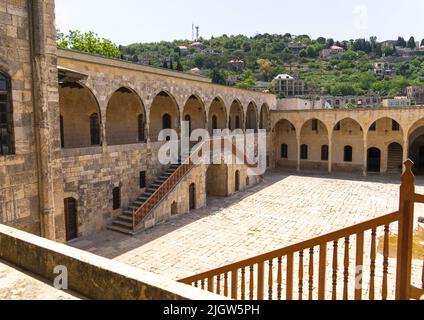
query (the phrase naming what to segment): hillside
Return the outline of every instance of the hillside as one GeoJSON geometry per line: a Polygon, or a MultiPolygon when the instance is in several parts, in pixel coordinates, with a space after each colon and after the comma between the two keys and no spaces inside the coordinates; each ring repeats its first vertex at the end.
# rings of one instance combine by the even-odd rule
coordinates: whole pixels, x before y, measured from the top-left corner
{"type": "Polygon", "coordinates": [[[372,38],[368,41],[362,39],[338,42],[331,39],[318,38],[312,41],[308,36],[274,35],[264,34],[253,37],[239,36],[223,36],[206,40],[201,39],[193,45],[192,41],[181,41],[139,44],[134,44],[127,46],[119,46],[123,58],[160,67],[172,68],[182,71],[188,71],[194,68],[200,69],[199,73],[212,78],[215,83],[234,85],[247,88],[255,86],[256,81],[270,82],[277,74],[286,73],[300,77],[306,81],[307,90],[310,95],[327,94],[337,95],[346,94],[379,94],[385,97],[392,97],[400,94],[405,86],[424,84],[424,56],[417,56],[403,59],[396,51],[395,46],[408,47],[416,47],[415,40],[407,42],[400,37],[397,42],[377,42],[377,38],[372,38]],[[397,75],[380,79],[374,73],[374,62],[383,60],[391,61],[392,67],[397,75]],[[341,56],[328,59],[320,58],[320,51],[334,45],[341,47],[346,51],[341,56]],[[300,43],[303,48],[297,52],[290,47],[294,43],[300,43]]]}

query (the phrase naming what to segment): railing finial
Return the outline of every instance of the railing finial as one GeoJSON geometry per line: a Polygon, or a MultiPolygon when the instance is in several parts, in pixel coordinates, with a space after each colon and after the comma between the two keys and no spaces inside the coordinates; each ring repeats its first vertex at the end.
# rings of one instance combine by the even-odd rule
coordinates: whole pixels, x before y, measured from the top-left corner
{"type": "Polygon", "coordinates": [[[414,165],[414,163],[412,160],[408,159],[404,164],[405,169],[402,175],[402,186],[414,185],[415,183],[415,177],[412,170],[414,165]]]}

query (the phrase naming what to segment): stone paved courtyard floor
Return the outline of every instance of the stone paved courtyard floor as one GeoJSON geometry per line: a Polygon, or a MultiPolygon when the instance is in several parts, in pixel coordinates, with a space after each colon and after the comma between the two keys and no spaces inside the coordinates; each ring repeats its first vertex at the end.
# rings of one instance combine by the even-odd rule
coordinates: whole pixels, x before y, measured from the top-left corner
{"type": "MultiPolygon", "coordinates": [[[[368,177],[340,175],[298,174],[279,171],[271,171],[265,176],[262,184],[228,198],[209,199],[208,207],[176,218],[134,237],[125,236],[109,231],[103,231],[93,236],[77,240],[72,245],[78,248],[137,267],[175,279],[179,279],[235,262],[293,244],[390,213],[398,210],[399,186],[399,177],[394,178],[375,176],[368,177]]],[[[417,192],[424,193],[424,179],[417,179],[417,192]]],[[[417,216],[424,212],[422,206],[417,206],[417,216]]]]}

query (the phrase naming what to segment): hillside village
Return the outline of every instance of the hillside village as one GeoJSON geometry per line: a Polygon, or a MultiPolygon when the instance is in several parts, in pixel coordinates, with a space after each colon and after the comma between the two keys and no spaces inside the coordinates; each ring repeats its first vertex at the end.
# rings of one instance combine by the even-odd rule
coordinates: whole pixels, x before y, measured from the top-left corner
{"type": "MultiPolygon", "coordinates": [[[[290,34],[280,35],[261,34],[254,37],[238,36],[223,36],[206,40],[164,42],[147,44],[134,44],[127,46],[120,46],[121,57],[136,62],[198,74],[211,77],[213,82],[261,91],[272,91],[282,98],[303,97],[309,100],[325,100],[327,105],[352,107],[353,99],[356,105],[373,105],[380,104],[382,99],[406,96],[406,87],[424,85],[424,41],[418,42],[412,36],[407,42],[402,36],[395,40],[378,42],[376,37],[346,41],[335,41],[331,39],[320,38],[313,40],[307,35],[294,36],[290,34]],[[344,96],[343,102],[328,97],[344,96]],[[281,81],[284,76],[287,81],[281,81]]],[[[418,101],[398,99],[393,104],[414,104],[418,101]]]]}

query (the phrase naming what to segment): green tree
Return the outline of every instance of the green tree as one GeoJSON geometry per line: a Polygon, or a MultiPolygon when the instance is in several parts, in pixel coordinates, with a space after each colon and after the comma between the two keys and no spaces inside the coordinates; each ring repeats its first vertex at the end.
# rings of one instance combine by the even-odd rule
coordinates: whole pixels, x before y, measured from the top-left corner
{"type": "Polygon", "coordinates": [[[408,41],[407,46],[409,47],[407,48],[413,49],[417,48],[416,47],[415,37],[414,39],[413,35],[408,41]]]}
{"type": "Polygon", "coordinates": [[[263,76],[265,81],[269,81],[269,80],[272,75],[273,70],[273,66],[272,62],[267,59],[258,59],[257,62],[258,66],[259,64],[259,69],[263,76]]]}
{"type": "Polygon", "coordinates": [[[256,84],[256,82],[252,72],[250,71],[246,71],[243,76],[243,80],[237,83],[236,86],[236,87],[240,88],[244,88],[246,89],[254,87],[256,84]]]}
{"type": "Polygon", "coordinates": [[[82,34],[79,30],[70,30],[68,34],[65,34],[59,31],[57,35],[57,45],[61,48],[74,50],[116,58],[120,57],[121,53],[118,46],[109,40],[104,38],[100,38],[96,33],[90,31],[82,34]]]}
{"type": "Polygon", "coordinates": [[[184,71],[184,69],[180,59],[177,60],[177,65],[176,70],[182,72],[184,71]]]}
{"type": "Polygon", "coordinates": [[[212,69],[211,80],[212,78],[212,83],[218,84],[225,85],[227,81],[226,77],[223,71],[222,70],[214,69],[213,71],[212,69]]]}
{"type": "Polygon", "coordinates": [[[308,56],[308,54],[307,50],[303,49],[299,52],[299,56],[303,58],[308,56]]]}
{"type": "Polygon", "coordinates": [[[403,48],[407,46],[407,44],[403,37],[398,37],[398,40],[397,40],[395,45],[400,47],[404,47],[403,48]]]}

